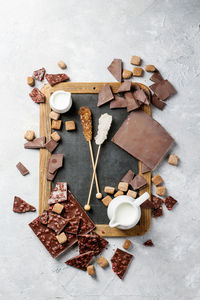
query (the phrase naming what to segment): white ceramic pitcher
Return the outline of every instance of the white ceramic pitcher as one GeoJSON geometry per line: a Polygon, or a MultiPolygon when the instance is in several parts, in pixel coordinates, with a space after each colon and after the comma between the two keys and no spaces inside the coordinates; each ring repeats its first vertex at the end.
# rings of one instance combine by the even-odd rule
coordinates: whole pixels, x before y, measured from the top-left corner
{"type": "Polygon", "coordinates": [[[116,227],[120,229],[126,230],[131,228],[135,226],[139,221],[141,216],[141,212],[140,205],[149,198],[150,198],[150,195],[146,192],[138,198],[136,199],[126,195],[119,196],[113,199],[110,203],[107,210],[107,214],[110,221],[109,225],[111,228],[116,227]]]}

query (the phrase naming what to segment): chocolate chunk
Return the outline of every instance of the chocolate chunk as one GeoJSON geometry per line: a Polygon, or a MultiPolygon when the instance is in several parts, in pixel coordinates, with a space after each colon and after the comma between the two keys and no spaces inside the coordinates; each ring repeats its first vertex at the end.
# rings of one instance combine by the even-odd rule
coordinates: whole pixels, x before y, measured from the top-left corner
{"type": "Polygon", "coordinates": [[[148,172],[152,170],[143,163],[141,163],[141,173],[143,174],[148,172]]]}
{"type": "Polygon", "coordinates": [[[125,182],[129,184],[133,179],[134,175],[135,175],[132,170],[129,170],[121,180],[121,182],[125,182]]]}
{"type": "Polygon", "coordinates": [[[19,213],[23,213],[31,211],[32,212],[36,211],[36,208],[33,206],[29,204],[25,201],[19,197],[15,196],[14,199],[13,207],[13,211],[19,213]]]}
{"type": "Polygon", "coordinates": [[[154,195],[152,195],[151,200],[153,204],[155,209],[159,208],[162,204],[163,202],[163,200],[161,198],[154,195]]]}
{"type": "Polygon", "coordinates": [[[33,76],[36,80],[41,81],[44,79],[45,72],[46,72],[45,68],[42,68],[33,72],[33,76]]]}
{"type": "Polygon", "coordinates": [[[155,72],[154,72],[152,76],[151,75],[150,80],[156,83],[158,83],[163,80],[163,78],[160,73],[161,72],[157,71],[155,72]]]}
{"type": "Polygon", "coordinates": [[[141,90],[137,90],[133,92],[133,97],[137,100],[143,103],[143,104],[150,105],[149,97],[148,96],[143,89],[139,89],[141,90]]]}
{"type": "Polygon", "coordinates": [[[51,172],[49,173],[54,174],[58,169],[62,167],[63,163],[63,159],[64,155],[62,154],[54,154],[50,157],[49,161],[48,172],[51,172]]]}
{"type": "Polygon", "coordinates": [[[153,240],[148,240],[142,244],[145,246],[154,246],[153,242],[151,241],[153,240]]]}
{"type": "Polygon", "coordinates": [[[135,190],[143,188],[145,185],[146,187],[147,182],[146,181],[143,177],[138,174],[139,175],[136,175],[132,181],[130,183],[131,187],[132,185],[133,190],[135,190]]]}
{"type": "Polygon", "coordinates": [[[94,235],[87,234],[85,235],[80,235],[78,236],[78,240],[79,252],[80,254],[85,253],[89,251],[93,251],[95,256],[96,256],[100,253],[99,248],[98,237],[94,235]]]}
{"type": "Polygon", "coordinates": [[[55,231],[56,234],[59,234],[64,228],[67,224],[68,223],[68,219],[66,219],[59,215],[55,213],[51,212],[49,212],[48,216],[49,216],[48,220],[47,227],[50,228],[55,231]]]}
{"type": "Polygon", "coordinates": [[[47,180],[52,181],[53,181],[57,173],[57,171],[52,174],[53,173],[50,173],[47,169],[47,177],[46,175],[47,180]]]}
{"type": "Polygon", "coordinates": [[[28,169],[20,162],[16,165],[17,168],[23,176],[24,176],[30,173],[28,169]]]}
{"type": "Polygon", "coordinates": [[[45,76],[50,85],[53,86],[61,82],[63,82],[69,80],[69,77],[65,74],[46,74],[45,76]]]}
{"type": "Polygon", "coordinates": [[[51,193],[50,197],[48,201],[49,206],[50,205],[53,204],[67,200],[67,183],[65,182],[57,182],[55,186],[55,187],[51,193]]]}
{"type": "Polygon", "coordinates": [[[30,141],[24,144],[24,148],[29,149],[36,149],[45,148],[45,142],[46,138],[44,135],[43,137],[37,138],[36,138],[32,141],[30,141]]]}
{"type": "Polygon", "coordinates": [[[141,106],[140,105],[136,99],[134,97],[132,92],[125,92],[124,94],[126,102],[127,110],[129,112],[137,109],[141,106]]]}
{"type": "Polygon", "coordinates": [[[46,97],[38,88],[34,88],[29,95],[34,102],[37,103],[44,103],[46,99],[46,97]]]}
{"type": "Polygon", "coordinates": [[[156,83],[150,86],[151,89],[156,95],[160,100],[167,100],[168,98],[176,93],[176,91],[169,81],[167,80],[163,80],[158,83],[156,83]]]}
{"type": "Polygon", "coordinates": [[[87,267],[92,259],[94,255],[94,252],[93,251],[89,251],[89,252],[84,253],[77,256],[73,258],[66,261],[65,263],[69,265],[82,270],[85,271],[87,270],[87,267]]]}
{"type": "Polygon", "coordinates": [[[119,88],[117,92],[119,93],[122,92],[126,92],[131,90],[131,88],[132,82],[130,81],[124,81],[119,88]]]}
{"type": "Polygon", "coordinates": [[[158,208],[153,210],[152,213],[153,217],[155,218],[159,217],[163,215],[163,210],[161,205],[159,208],[158,206],[158,208]]]}
{"type": "Polygon", "coordinates": [[[45,210],[44,210],[42,214],[38,217],[38,219],[42,224],[46,225],[48,223],[49,215],[49,211],[45,210]]]}
{"type": "Polygon", "coordinates": [[[103,86],[103,88],[99,91],[98,98],[98,102],[97,106],[99,107],[106,103],[110,101],[114,98],[111,88],[109,84],[105,84],[105,86],[103,86]]]}
{"type": "Polygon", "coordinates": [[[177,199],[176,201],[173,197],[169,196],[165,198],[164,201],[165,204],[168,210],[172,210],[173,206],[177,203],[177,199]]]}
{"type": "Polygon", "coordinates": [[[110,109],[119,108],[124,108],[128,105],[126,105],[126,101],[124,97],[119,97],[121,96],[114,95],[114,101],[113,99],[110,103],[110,109]]]}
{"type": "Polygon", "coordinates": [[[134,256],[118,248],[117,249],[114,254],[112,258],[111,257],[112,267],[113,271],[117,274],[120,279],[123,279],[124,276],[133,257],[134,256]]]}
{"type": "Polygon", "coordinates": [[[114,59],[110,65],[109,65],[107,69],[108,69],[111,74],[115,77],[117,81],[121,82],[122,76],[122,60],[120,59],[114,59]]]}
{"type": "Polygon", "coordinates": [[[154,209],[154,205],[152,201],[148,200],[146,200],[146,201],[142,203],[140,207],[145,209],[150,208],[150,209],[154,209]]]}
{"type": "Polygon", "coordinates": [[[69,221],[67,225],[66,226],[65,230],[67,233],[76,234],[74,235],[78,234],[80,222],[80,218],[76,217],[71,217],[73,218],[69,219],[69,221]]]}
{"type": "Polygon", "coordinates": [[[156,107],[161,110],[163,110],[163,109],[166,105],[166,103],[165,103],[158,98],[155,94],[153,94],[152,99],[152,104],[156,107]]]}
{"type": "Polygon", "coordinates": [[[147,166],[152,169],[156,168],[156,167],[168,151],[172,145],[174,141],[173,139],[161,125],[147,114],[140,110],[130,113],[117,132],[112,139],[112,143],[113,142],[133,156],[139,160],[140,160],[147,166]]]}
{"type": "Polygon", "coordinates": [[[50,152],[52,153],[56,148],[58,145],[58,143],[52,139],[50,141],[45,144],[46,149],[50,152]]]}
{"type": "Polygon", "coordinates": [[[109,243],[109,242],[97,234],[98,233],[92,232],[93,235],[97,235],[98,236],[99,250],[99,254],[104,250],[109,243]]]}

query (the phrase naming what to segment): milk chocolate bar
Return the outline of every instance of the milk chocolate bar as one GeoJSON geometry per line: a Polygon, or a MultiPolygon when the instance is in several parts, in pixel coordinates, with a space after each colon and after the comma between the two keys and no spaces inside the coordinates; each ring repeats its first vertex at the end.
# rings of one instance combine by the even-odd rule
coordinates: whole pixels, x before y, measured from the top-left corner
{"type": "Polygon", "coordinates": [[[122,76],[122,60],[120,59],[114,59],[108,67],[107,69],[108,69],[111,74],[115,77],[117,81],[121,82],[122,76]]]}
{"type": "Polygon", "coordinates": [[[82,270],[85,271],[87,270],[87,267],[92,259],[94,255],[94,252],[92,251],[88,251],[88,252],[81,254],[73,258],[66,261],[65,263],[69,265],[82,270]]]}
{"type": "Polygon", "coordinates": [[[110,101],[114,98],[111,88],[109,84],[105,84],[99,92],[98,97],[98,102],[97,106],[99,107],[106,103],[110,101]]]}
{"type": "Polygon", "coordinates": [[[117,274],[120,279],[124,279],[123,278],[127,270],[129,265],[130,265],[132,258],[133,260],[133,255],[122,250],[118,248],[117,249],[114,254],[112,258],[111,257],[112,267],[113,271],[117,274]]]}
{"type": "Polygon", "coordinates": [[[28,169],[20,162],[16,165],[17,168],[23,176],[24,176],[30,173],[28,169]]]}
{"type": "Polygon", "coordinates": [[[70,79],[66,74],[46,74],[45,76],[50,85],[53,86],[61,82],[62,82],[66,81],[70,79]]]}
{"type": "Polygon", "coordinates": [[[19,197],[15,196],[14,199],[13,207],[13,211],[17,213],[23,213],[31,211],[32,212],[36,211],[36,208],[25,201],[19,197]]]}

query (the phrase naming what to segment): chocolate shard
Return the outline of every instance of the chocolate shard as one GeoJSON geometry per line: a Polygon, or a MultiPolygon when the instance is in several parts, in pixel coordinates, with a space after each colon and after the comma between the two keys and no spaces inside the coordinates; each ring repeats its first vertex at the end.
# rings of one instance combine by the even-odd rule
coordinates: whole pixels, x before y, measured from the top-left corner
{"type": "Polygon", "coordinates": [[[130,184],[131,180],[132,181],[135,174],[134,173],[132,170],[129,170],[124,176],[121,180],[121,182],[125,182],[129,184],[130,184]]]}
{"type": "Polygon", "coordinates": [[[58,145],[58,143],[52,139],[50,141],[45,144],[46,149],[51,153],[55,150],[58,145]]]}
{"type": "Polygon", "coordinates": [[[117,92],[119,93],[122,92],[126,92],[131,90],[131,88],[132,82],[127,80],[128,81],[124,81],[119,88],[117,92]]]}
{"type": "Polygon", "coordinates": [[[154,72],[152,76],[151,75],[150,80],[156,83],[158,83],[163,80],[163,78],[160,73],[161,72],[157,71],[155,72],[154,72]]]}
{"type": "Polygon", "coordinates": [[[84,234],[86,235],[79,235],[78,238],[79,253],[81,254],[85,253],[89,251],[93,251],[95,256],[96,256],[100,253],[99,248],[98,237],[94,235],[88,234],[84,234]]]}
{"type": "Polygon", "coordinates": [[[153,204],[155,209],[157,209],[163,204],[163,200],[161,198],[156,196],[152,194],[151,196],[151,200],[153,204]]]}
{"type": "Polygon", "coordinates": [[[155,218],[159,217],[163,215],[163,211],[162,206],[161,206],[157,208],[152,211],[152,216],[155,218]]]}
{"type": "Polygon", "coordinates": [[[132,92],[125,92],[124,94],[126,102],[127,110],[129,112],[137,109],[141,106],[140,105],[136,99],[134,97],[132,92]]]}
{"type": "Polygon", "coordinates": [[[113,99],[110,103],[110,109],[121,108],[126,108],[127,104],[126,106],[126,102],[125,98],[120,96],[114,95],[114,101],[113,99]]]}
{"type": "Polygon", "coordinates": [[[13,207],[13,211],[19,213],[25,213],[30,211],[32,212],[36,211],[36,208],[25,201],[19,197],[15,196],[14,199],[13,207]]]}
{"type": "Polygon", "coordinates": [[[149,208],[150,209],[154,209],[154,205],[152,201],[148,200],[146,200],[146,201],[142,203],[140,207],[145,209],[149,208]]]}
{"type": "Polygon", "coordinates": [[[84,253],[77,256],[73,258],[68,260],[65,262],[66,264],[82,270],[85,271],[87,270],[87,267],[92,259],[94,255],[94,252],[93,251],[89,251],[89,252],[84,253]]]}
{"type": "Polygon", "coordinates": [[[139,175],[136,175],[132,181],[130,183],[131,187],[132,185],[133,190],[137,190],[143,188],[145,185],[146,187],[147,182],[146,181],[143,177],[138,174],[139,175]]]}
{"type": "Polygon", "coordinates": [[[143,104],[150,105],[149,97],[148,96],[143,89],[139,89],[141,90],[137,90],[133,92],[133,97],[138,101],[142,102],[143,104]]]}
{"type": "Polygon", "coordinates": [[[66,81],[70,79],[66,74],[46,74],[45,76],[50,85],[53,86],[59,83],[66,81]]]}
{"type": "Polygon", "coordinates": [[[117,81],[121,82],[122,78],[122,60],[120,59],[114,59],[108,67],[107,69],[108,69],[111,74],[115,77],[117,81]]]}
{"type": "Polygon", "coordinates": [[[98,235],[98,234],[93,231],[92,234],[98,236],[99,251],[99,254],[104,250],[109,243],[109,242],[102,237],[98,235]]]}
{"type": "Polygon", "coordinates": [[[52,174],[54,174],[58,169],[62,167],[63,163],[63,159],[64,155],[62,154],[54,154],[50,157],[49,161],[48,172],[52,174]]]}
{"type": "Polygon", "coordinates": [[[30,173],[28,169],[20,162],[16,165],[17,168],[23,176],[24,176],[30,173]]]}
{"type": "Polygon", "coordinates": [[[45,210],[44,210],[42,214],[38,217],[38,219],[42,224],[47,225],[49,217],[49,211],[45,210]]]}
{"type": "Polygon", "coordinates": [[[65,232],[77,235],[79,230],[80,222],[80,218],[76,217],[71,217],[73,218],[69,219],[69,221],[65,228],[65,232]]]}
{"type": "Polygon", "coordinates": [[[150,247],[155,245],[153,244],[152,240],[148,239],[150,240],[148,240],[142,244],[145,246],[150,246],[150,247]]]}
{"type": "Polygon", "coordinates": [[[34,88],[31,92],[32,93],[29,93],[30,98],[36,103],[44,103],[46,99],[46,97],[38,88],[34,88]]]}
{"type": "Polygon", "coordinates": [[[98,97],[98,102],[97,106],[99,107],[106,103],[110,101],[114,98],[111,88],[109,84],[105,84],[99,92],[98,97]]]}
{"type": "Polygon", "coordinates": [[[152,170],[148,167],[142,162],[141,165],[141,173],[144,174],[152,170]]]}
{"type": "Polygon", "coordinates": [[[58,234],[64,229],[68,222],[68,219],[66,219],[59,215],[55,213],[51,212],[49,212],[48,215],[48,220],[47,227],[55,231],[56,234],[58,234]]]}
{"type": "Polygon", "coordinates": [[[45,143],[46,137],[44,136],[42,137],[36,138],[32,141],[30,141],[24,144],[24,148],[29,149],[36,149],[45,148],[45,143]]]}
{"type": "Polygon", "coordinates": [[[47,177],[46,175],[47,180],[52,181],[53,181],[57,173],[57,171],[52,174],[53,173],[50,173],[47,169],[47,177]]]}
{"type": "Polygon", "coordinates": [[[172,209],[177,202],[178,201],[173,198],[174,197],[169,196],[165,198],[164,201],[165,204],[168,210],[172,210],[172,209]]]}
{"type": "Polygon", "coordinates": [[[111,257],[112,267],[113,271],[117,274],[120,279],[123,279],[124,276],[132,259],[133,259],[133,255],[130,254],[118,248],[117,248],[112,258],[111,257]]]}
{"type": "Polygon", "coordinates": [[[168,133],[160,124],[147,114],[140,110],[131,112],[113,137],[111,142],[113,142],[134,157],[141,161],[152,170],[157,167],[157,166],[168,151],[172,145],[174,141],[172,137],[168,133]]]}
{"type": "Polygon", "coordinates": [[[163,109],[166,105],[166,103],[162,101],[154,94],[153,93],[152,100],[152,104],[156,107],[161,110],[163,110],[163,109]]]}
{"type": "Polygon", "coordinates": [[[67,201],[67,182],[57,182],[54,189],[52,191],[50,195],[50,197],[48,201],[48,203],[49,205],[65,201],[66,199],[67,201]]]}
{"type": "Polygon", "coordinates": [[[45,68],[42,68],[33,72],[33,76],[36,80],[41,81],[44,79],[44,76],[46,72],[45,68]]]}
{"type": "Polygon", "coordinates": [[[163,80],[158,83],[156,83],[150,86],[151,89],[156,95],[160,100],[167,100],[168,98],[176,93],[176,91],[172,85],[168,80],[163,80]]]}

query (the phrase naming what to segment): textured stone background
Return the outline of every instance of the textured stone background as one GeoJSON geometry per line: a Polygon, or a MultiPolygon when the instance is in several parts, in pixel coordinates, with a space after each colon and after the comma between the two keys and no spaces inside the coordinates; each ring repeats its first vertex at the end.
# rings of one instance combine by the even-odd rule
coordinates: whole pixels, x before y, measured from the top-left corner
{"type": "MultiPolygon", "coordinates": [[[[0,270],[0,300],[25,299],[49,300],[53,299],[116,300],[195,300],[200,299],[200,262],[199,258],[200,246],[199,230],[200,220],[199,208],[200,180],[199,164],[200,148],[199,138],[200,128],[200,101],[199,97],[200,61],[200,0],[190,0],[156,1],[150,0],[100,1],[94,0],[76,1],[72,0],[1,1],[0,36],[0,48],[1,116],[0,120],[1,136],[0,182],[1,198],[0,221],[1,225],[0,270]],[[163,161],[158,171],[163,177],[169,193],[180,202],[173,211],[169,213],[165,208],[163,217],[153,221],[150,231],[143,237],[133,237],[134,248],[132,252],[135,258],[124,280],[120,281],[110,268],[105,271],[97,267],[97,279],[93,279],[82,272],[66,266],[63,262],[76,253],[74,249],[58,260],[52,260],[26,225],[35,217],[34,213],[19,215],[12,213],[13,196],[18,195],[37,206],[38,196],[39,152],[32,150],[26,152],[23,148],[23,136],[26,129],[33,128],[38,135],[39,125],[39,106],[32,103],[28,96],[29,89],[26,83],[26,78],[34,69],[44,66],[52,73],[60,71],[56,64],[59,59],[66,61],[71,81],[114,81],[106,68],[114,57],[122,58],[127,68],[131,68],[129,61],[132,54],[139,54],[144,60],[144,64],[151,63],[159,67],[164,77],[168,78],[178,90],[178,94],[167,102],[167,106],[163,112],[153,109],[153,116],[169,131],[176,141],[173,151],[180,157],[180,165],[176,168],[163,161]],[[19,174],[15,166],[18,161],[22,161],[31,170],[31,175],[24,178],[19,174]],[[142,242],[151,237],[155,244],[155,248],[144,248],[142,242]]],[[[105,254],[110,259],[115,248],[122,245],[122,239],[109,239],[111,245],[105,254]]],[[[149,84],[148,76],[143,77],[142,82],[149,84]]]]}

